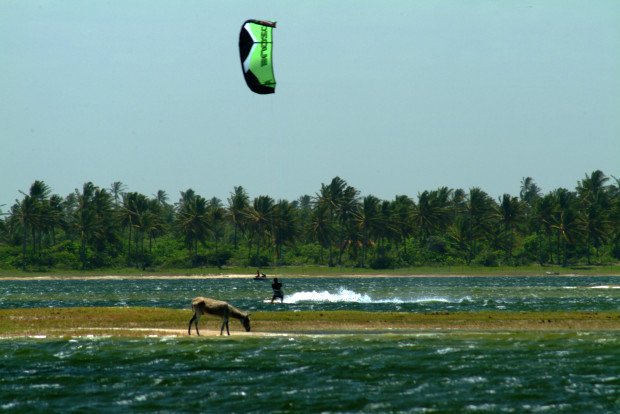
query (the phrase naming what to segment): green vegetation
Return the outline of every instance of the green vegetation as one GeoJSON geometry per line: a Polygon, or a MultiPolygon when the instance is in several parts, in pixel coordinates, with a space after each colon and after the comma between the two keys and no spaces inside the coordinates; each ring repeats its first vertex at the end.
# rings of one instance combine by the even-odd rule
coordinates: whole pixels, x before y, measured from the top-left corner
{"type": "MultiPolygon", "coordinates": [[[[336,311],[306,311],[302,312],[257,312],[252,315],[252,332],[265,333],[305,333],[369,331],[394,332],[409,330],[474,330],[478,331],[495,330],[535,331],[540,330],[620,330],[620,312],[463,312],[451,313],[445,312],[428,314],[388,312],[336,311]]],[[[167,335],[186,335],[191,311],[157,308],[107,307],[103,308],[37,308],[0,310],[0,337],[37,335],[60,336],[83,335],[145,336],[150,334],[167,335]]],[[[219,331],[219,318],[207,317],[202,319],[200,327],[204,334],[211,335],[206,329],[219,331]]],[[[231,321],[230,328],[238,334],[244,329],[235,321],[231,321]]]]}
{"type": "Polygon", "coordinates": [[[127,274],[164,271],[169,274],[235,273],[248,273],[248,269],[277,267],[277,273],[302,274],[320,269],[321,274],[364,273],[381,269],[381,273],[486,274],[489,268],[493,274],[511,274],[515,268],[540,275],[543,265],[548,272],[585,273],[598,268],[604,273],[617,273],[620,256],[620,179],[611,179],[599,170],[579,180],[574,191],[559,188],[544,195],[530,177],[523,179],[519,196],[504,195],[496,201],[478,187],[468,190],[443,188],[419,193],[416,199],[403,195],[385,201],[371,195],[362,197],[357,189],[338,177],[322,185],[314,197],[306,195],[294,201],[277,200],[263,194],[251,200],[243,187],[235,187],[225,205],[217,198],[206,199],[190,189],[181,192],[178,202],[171,204],[163,190],[152,197],[128,191],[117,181],[107,189],[88,183],[65,197],[53,194],[44,181],[35,181],[0,220],[0,268],[3,274],[20,272],[94,272],[127,274]]]}

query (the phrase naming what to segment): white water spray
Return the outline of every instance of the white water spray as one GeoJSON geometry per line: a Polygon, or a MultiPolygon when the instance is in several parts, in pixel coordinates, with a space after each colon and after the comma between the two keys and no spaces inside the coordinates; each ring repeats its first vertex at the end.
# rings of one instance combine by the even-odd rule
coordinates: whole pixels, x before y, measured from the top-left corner
{"type": "Polygon", "coordinates": [[[411,298],[401,298],[397,297],[389,298],[376,299],[365,293],[360,293],[341,287],[333,293],[326,290],[322,291],[306,291],[296,292],[290,295],[286,296],[284,302],[292,304],[303,302],[330,303],[344,302],[369,304],[376,303],[393,303],[397,304],[410,303],[428,303],[432,302],[447,303],[461,303],[465,301],[471,301],[471,297],[466,297],[458,299],[453,299],[442,297],[426,296],[411,298]]]}

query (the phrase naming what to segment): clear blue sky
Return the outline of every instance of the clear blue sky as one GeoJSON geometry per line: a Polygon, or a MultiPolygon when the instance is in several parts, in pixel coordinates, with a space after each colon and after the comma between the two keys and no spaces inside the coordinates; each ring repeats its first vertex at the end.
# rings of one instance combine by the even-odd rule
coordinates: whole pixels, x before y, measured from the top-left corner
{"type": "Polygon", "coordinates": [[[545,193],[559,187],[573,188],[584,175],[597,169],[620,178],[620,1],[477,1],[252,0],[248,1],[60,1],[5,0],[0,2],[0,200],[4,212],[38,178],[63,197],[89,180],[104,188],[119,180],[130,190],[152,195],[162,188],[176,202],[181,191],[191,188],[204,197],[226,200],[234,186],[243,185],[252,197],[263,194],[293,200],[304,194],[313,195],[336,175],[363,192],[387,199],[403,193],[415,198],[419,192],[444,186],[467,189],[478,186],[495,198],[506,192],[517,196],[522,177],[532,176],[545,193]],[[248,18],[275,20],[274,51],[277,94],[263,97],[250,92],[243,80],[237,44],[240,25],[248,18]]]}

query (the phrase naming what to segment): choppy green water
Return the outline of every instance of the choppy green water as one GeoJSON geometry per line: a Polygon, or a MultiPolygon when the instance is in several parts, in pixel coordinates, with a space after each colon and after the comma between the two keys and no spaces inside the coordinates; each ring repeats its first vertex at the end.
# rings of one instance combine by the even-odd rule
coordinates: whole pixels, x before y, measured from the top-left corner
{"type": "Polygon", "coordinates": [[[454,332],[405,335],[349,335],[272,337],[148,338],[135,340],[104,338],[75,338],[67,340],[23,339],[0,340],[0,409],[9,412],[390,412],[486,412],[615,413],[620,411],[620,339],[616,333],[476,333],[454,332]]]}
{"type": "Polygon", "coordinates": [[[115,280],[68,280],[0,281],[0,308],[99,306],[147,306],[186,309],[194,296],[207,296],[228,300],[244,310],[342,310],[426,312],[433,311],[470,311],[493,310],[524,311],[607,311],[620,309],[620,277],[615,276],[599,277],[505,277],[335,278],[284,278],[285,306],[275,307],[262,301],[271,297],[270,281],[254,281],[250,279],[203,279],[115,280]]]}
{"type": "MultiPolygon", "coordinates": [[[[0,411],[13,412],[291,412],[413,412],[483,412],[620,413],[620,335],[616,332],[516,332],[482,333],[440,331],[401,335],[329,335],[273,337],[149,337],[141,339],[82,337],[67,339],[26,338],[0,340],[0,411]]],[[[0,308],[98,306],[143,306],[186,308],[193,296],[211,296],[228,300],[245,310],[345,310],[422,312],[433,311],[603,311],[620,309],[620,276],[601,277],[366,278],[284,279],[285,305],[272,305],[262,302],[271,295],[270,283],[245,279],[221,279],[0,281],[0,308]]]]}

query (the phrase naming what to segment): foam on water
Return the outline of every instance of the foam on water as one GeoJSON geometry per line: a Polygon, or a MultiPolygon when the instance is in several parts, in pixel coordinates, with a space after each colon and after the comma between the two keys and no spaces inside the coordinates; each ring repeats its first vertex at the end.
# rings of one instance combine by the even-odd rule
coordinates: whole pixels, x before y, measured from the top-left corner
{"type": "Polygon", "coordinates": [[[468,296],[457,299],[452,299],[439,296],[427,296],[408,298],[401,298],[397,297],[377,299],[365,293],[359,293],[340,286],[335,293],[330,292],[326,290],[322,291],[306,291],[296,292],[286,297],[284,303],[295,304],[305,302],[328,303],[334,303],[341,302],[366,304],[379,303],[392,303],[396,304],[413,303],[429,303],[433,302],[444,303],[460,303],[473,300],[468,296]]]}
{"type": "Polygon", "coordinates": [[[335,294],[328,291],[306,291],[296,292],[286,297],[285,302],[288,303],[311,302],[344,302],[367,303],[372,303],[372,298],[366,294],[362,294],[340,287],[335,294]]]}

